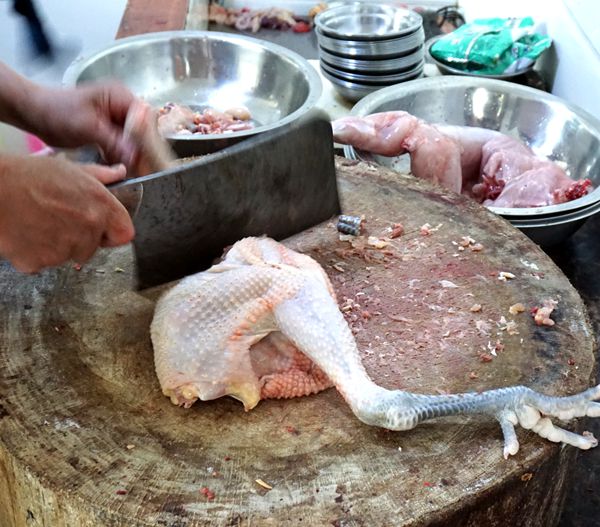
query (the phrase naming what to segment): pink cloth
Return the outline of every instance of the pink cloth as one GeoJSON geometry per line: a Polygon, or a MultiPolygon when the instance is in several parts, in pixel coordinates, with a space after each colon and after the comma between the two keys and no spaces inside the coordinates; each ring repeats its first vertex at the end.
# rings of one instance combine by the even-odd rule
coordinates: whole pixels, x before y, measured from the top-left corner
{"type": "Polygon", "coordinates": [[[26,133],[26,141],[28,152],[33,155],[49,155],[53,153],[53,149],[45,144],[42,140],[32,134],[26,133]]]}

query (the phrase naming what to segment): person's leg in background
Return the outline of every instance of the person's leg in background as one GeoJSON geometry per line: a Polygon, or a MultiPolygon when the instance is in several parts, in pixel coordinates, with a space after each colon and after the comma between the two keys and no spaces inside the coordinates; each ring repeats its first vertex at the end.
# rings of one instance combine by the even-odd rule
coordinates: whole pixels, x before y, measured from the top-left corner
{"type": "Polygon", "coordinates": [[[25,20],[30,38],[30,44],[36,57],[42,57],[51,60],[54,58],[55,51],[36,9],[35,5],[32,0],[13,0],[13,10],[18,14],[22,16],[25,20]]]}

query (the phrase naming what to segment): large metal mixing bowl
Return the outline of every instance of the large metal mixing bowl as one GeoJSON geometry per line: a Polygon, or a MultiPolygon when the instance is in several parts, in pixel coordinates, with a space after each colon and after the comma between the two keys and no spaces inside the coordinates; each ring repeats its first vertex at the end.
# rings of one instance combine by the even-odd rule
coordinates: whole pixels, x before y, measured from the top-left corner
{"type": "Polygon", "coordinates": [[[121,81],[137,95],[158,107],[168,102],[182,103],[196,109],[212,107],[222,111],[235,106],[246,106],[250,112],[256,127],[251,130],[222,134],[199,134],[175,136],[169,139],[180,157],[209,153],[255,134],[276,128],[296,119],[315,106],[321,93],[321,82],[318,74],[310,64],[299,55],[285,48],[265,41],[243,36],[216,32],[190,31],[175,31],[146,34],[119,40],[86,58],[77,59],[67,70],[63,80],[66,85],[78,85],[86,82],[110,79],[121,81]]]}
{"type": "Polygon", "coordinates": [[[554,216],[549,218],[529,219],[521,221],[517,219],[510,218],[510,223],[530,237],[533,241],[542,246],[550,246],[555,245],[563,241],[576,232],[585,222],[589,217],[600,212],[600,201],[589,206],[572,212],[554,216]]]}
{"type": "MultiPolygon", "coordinates": [[[[496,130],[518,139],[527,144],[537,153],[564,164],[568,175],[575,179],[590,178],[595,189],[589,194],[571,202],[543,207],[527,208],[505,208],[489,207],[492,211],[510,219],[520,220],[546,218],[585,208],[600,201],[600,121],[586,112],[557,97],[535,89],[499,80],[457,76],[440,76],[410,81],[382,89],[370,94],[354,106],[352,114],[363,115],[392,110],[404,110],[429,122],[482,127],[496,130]]],[[[378,156],[369,156],[378,163],[393,169],[406,166],[403,158],[378,156]]],[[[347,157],[365,159],[365,155],[355,151],[352,147],[345,147],[347,157]]]]}

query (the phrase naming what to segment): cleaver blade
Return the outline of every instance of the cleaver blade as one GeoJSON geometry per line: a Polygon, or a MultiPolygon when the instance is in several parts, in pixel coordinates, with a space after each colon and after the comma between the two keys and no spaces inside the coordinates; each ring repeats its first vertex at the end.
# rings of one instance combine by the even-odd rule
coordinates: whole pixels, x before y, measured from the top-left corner
{"type": "Polygon", "coordinates": [[[166,283],[206,269],[221,255],[226,247],[247,236],[267,236],[280,240],[326,220],[340,213],[340,209],[334,160],[331,124],[323,112],[314,109],[303,117],[274,130],[262,133],[219,151],[159,172],[110,185],[109,189],[125,206],[132,217],[136,232],[133,242],[138,290],[166,283]]]}

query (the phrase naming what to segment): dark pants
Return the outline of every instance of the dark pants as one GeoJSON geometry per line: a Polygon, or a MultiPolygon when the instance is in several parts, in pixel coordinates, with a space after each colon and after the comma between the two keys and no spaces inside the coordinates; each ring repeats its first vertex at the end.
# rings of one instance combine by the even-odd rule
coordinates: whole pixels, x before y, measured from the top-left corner
{"type": "Polygon", "coordinates": [[[53,48],[47,36],[42,23],[37,13],[33,0],[13,0],[13,10],[17,13],[25,18],[30,37],[30,41],[36,55],[40,55],[48,57],[53,57],[53,48]]]}

